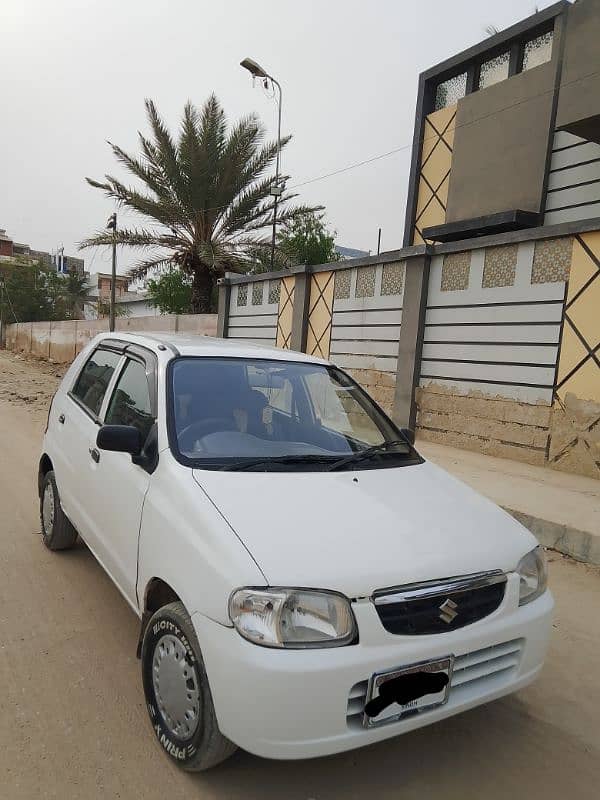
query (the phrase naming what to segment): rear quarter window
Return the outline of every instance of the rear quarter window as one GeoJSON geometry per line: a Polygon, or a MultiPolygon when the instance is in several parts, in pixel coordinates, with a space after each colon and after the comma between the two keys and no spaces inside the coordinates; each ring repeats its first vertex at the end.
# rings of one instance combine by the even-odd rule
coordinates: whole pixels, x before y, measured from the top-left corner
{"type": "Polygon", "coordinates": [[[111,378],[121,358],[121,354],[100,348],[94,351],[82,369],[76,381],[71,394],[94,415],[98,416],[111,378]]]}

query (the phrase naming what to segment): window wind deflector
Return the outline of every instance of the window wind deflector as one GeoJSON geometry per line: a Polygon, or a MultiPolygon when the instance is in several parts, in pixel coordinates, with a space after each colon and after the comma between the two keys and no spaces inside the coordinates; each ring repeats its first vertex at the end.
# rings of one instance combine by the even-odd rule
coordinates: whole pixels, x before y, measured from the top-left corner
{"type": "Polygon", "coordinates": [[[328,471],[333,471],[341,468],[349,464],[358,463],[374,456],[382,454],[395,447],[402,447],[404,448],[393,455],[409,455],[411,451],[410,445],[404,439],[398,440],[388,441],[378,445],[361,450],[343,458],[333,462],[328,471]]]}

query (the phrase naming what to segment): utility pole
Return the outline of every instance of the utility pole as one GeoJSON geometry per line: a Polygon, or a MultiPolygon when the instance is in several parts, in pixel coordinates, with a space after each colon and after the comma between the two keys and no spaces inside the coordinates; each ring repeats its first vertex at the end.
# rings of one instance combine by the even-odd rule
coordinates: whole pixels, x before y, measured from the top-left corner
{"type": "Polygon", "coordinates": [[[109,331],[112,332],[115,330],[115,312],[116,290],[116,244],[117,222],[117,215],[115,211],[109,218],[106,227],[113,230],[112,253],[111,286],[110,297],[109,324],[109,331]]]}

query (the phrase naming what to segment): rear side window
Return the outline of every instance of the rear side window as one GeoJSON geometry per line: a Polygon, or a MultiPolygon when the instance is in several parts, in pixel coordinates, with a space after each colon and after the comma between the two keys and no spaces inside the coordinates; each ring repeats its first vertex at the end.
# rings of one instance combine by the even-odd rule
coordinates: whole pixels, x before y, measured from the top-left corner
{"type": "Polygon", "coordinates": [[[111,398],[104,422],[108,424],[130,425],[139,429],[145,441],[154,422],[152,413],[149,388],[145,366],[137,361],[129,360],[126,365],[118,380],[111,398]]]}
{"type": "Polygon", "coordinates": [[[88,360],[80,374],[74,387],[72,393],[80,402],[96,416],[98,416],[110,380],[121,358],[120,354],[109,350],[97,349],[88,360]]]}

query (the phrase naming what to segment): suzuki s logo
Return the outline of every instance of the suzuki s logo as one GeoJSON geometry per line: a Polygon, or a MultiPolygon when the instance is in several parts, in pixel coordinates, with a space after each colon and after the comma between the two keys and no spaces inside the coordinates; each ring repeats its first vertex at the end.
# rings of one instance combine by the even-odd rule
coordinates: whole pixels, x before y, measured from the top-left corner
{"type": "Polygon", "coordinates": [[[458,613],[457,609],[458,607],[456,603],[451,600],[452,599],[447,598],[442,604],[439,608],[440,612],[439,618],[446,623],[449,624],[457,617],[458,613]]]}

